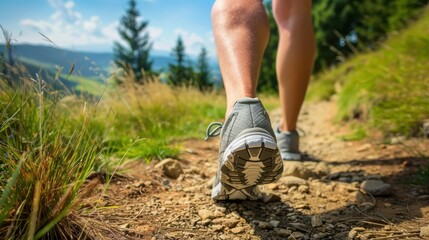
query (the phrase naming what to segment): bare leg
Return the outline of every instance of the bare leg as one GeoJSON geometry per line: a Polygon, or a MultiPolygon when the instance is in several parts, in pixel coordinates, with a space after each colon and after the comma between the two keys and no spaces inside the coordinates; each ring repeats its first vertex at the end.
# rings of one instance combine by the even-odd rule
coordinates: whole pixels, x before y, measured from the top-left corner
{"type": "Polygon", "coordinates": [[[212,11],[212,18],[213,28],[219,62],[227,96],[227,115],[228,115],[235,101],[244,97],[255,97],[257,84],[263,53],[267,45],[269,34],[269,26],[268,19],[261,0],[217,0],[214,5],[212,11]]]}
{"type": "Polygon", "coordinates": [[[276,69],[277,67],[277,76],[279,84],[279,93],[282,109],[282,117],[280,121],[280,131],[292,131],[296,129],[296,125],[299,113],[304,100],[313,64],[315,52],[315,43],[311,15],[311,0],[273,0],[273,7],[274,16],[278,26],[280,38],[278,47],[276,69]]]}

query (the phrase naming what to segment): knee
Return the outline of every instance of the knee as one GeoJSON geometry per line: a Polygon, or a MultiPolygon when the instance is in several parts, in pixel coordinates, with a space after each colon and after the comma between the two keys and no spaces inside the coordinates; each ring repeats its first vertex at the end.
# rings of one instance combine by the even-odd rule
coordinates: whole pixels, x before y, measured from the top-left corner
{"type": "Polygon", "coordinates": [[[234,27],[242,24],[248,25],[257,23],[258,20],[261,20],[261,16],[266,18],[266,14],[263,8],[260,0],[216,0],[213,6],[211,14],[212,22],[215,25],[220,24],[226,27],[234,27]]]}
{"type": "Polygon", "coordinates": [[[280,31],[285,30],[289,30],[298,24],[301,24],[305,22],[311,23],[311,0],[279,0],[277,1],[273,1],[273,15],[277,25],[278,25],[280,31]]]}

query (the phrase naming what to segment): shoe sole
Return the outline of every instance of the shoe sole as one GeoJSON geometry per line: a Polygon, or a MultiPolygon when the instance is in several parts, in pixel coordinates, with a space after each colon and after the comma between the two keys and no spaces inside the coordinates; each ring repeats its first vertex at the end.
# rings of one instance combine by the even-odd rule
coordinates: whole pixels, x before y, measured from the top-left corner
{"type": "Polygon", "coordinates": [[[220,169],[219,181],[212,191],[212,198],[215,200],[256,200],[261,197],[257,185],[267,184],[277,181],[280,177],[283,171],[283,163],[279,153],[275,139],[266,131],[260,128],[246,130],[248,133],[241,135],[230,144],[224,153],[220,169]]]}

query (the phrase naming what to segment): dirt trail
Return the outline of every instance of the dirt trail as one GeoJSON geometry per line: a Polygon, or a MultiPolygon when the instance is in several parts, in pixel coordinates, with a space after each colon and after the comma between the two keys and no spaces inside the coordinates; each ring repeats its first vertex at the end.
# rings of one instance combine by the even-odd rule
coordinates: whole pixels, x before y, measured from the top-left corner
{"type": "MultiPolygon", "coordinates": [[[[185,143],[186,151],[177,158],[184,172],[178,179],[173,180],[164,176],[153,164],[147,165],[136,162],[127,166],[132,170],[124,178],[114,178],[107,193],[102,199],[103,207],[94,219],[110,226],[103,230],[107,237],[118,239],[118,233],[123,239],[334,239],[425,239],[419,236],[421,227],[429,226],[429,188],[410,184],[413,175],[428,159],[422,156],[429,156],[429,140],[409,140],[391,145],[367,142],[344,142],[338,138],[348,130],[332,124],[331,118],[335,110],[335,104],[328,102],[306,105],[300,118],[302,149],[308,154],[307,161],[300,163],[296,162],[285,165],[285,173],[279,182],[265,186],[262,190],[275,194],[268,202],[257,201],[231,202],[214,202],[209,197],[212,179],[216,171],[217,163],[218,139],[207,142],[200,140],[190,140],[185,143]],[[373,193],[364,192],[363,185],[373,193]],[[379,197],[372,195],[384,195],[379,197]]],[[[279,116],[279,111],[271,113],[271,119],[277,120],[279,116]]]]}

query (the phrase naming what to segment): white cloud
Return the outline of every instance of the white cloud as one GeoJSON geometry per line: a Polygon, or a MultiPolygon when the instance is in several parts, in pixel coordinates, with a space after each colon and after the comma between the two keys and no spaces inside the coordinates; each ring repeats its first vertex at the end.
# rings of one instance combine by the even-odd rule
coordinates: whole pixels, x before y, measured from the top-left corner
{"type": "Polygon", "coordinates": [[[181,36],[182,39],[186,49],[186,52],[190,54],[195,55],[199,53],[202,46],[204,46],[205,41],[204,40],[201,36],[195,33],[192,33],[185,30],[181,28],[178,28],[174,30],[174,34],[177,36],[181,36]]]}
{"type": "MultiPolygon", "coordinates": [[[[23,42],[42,43],[46,43],[46,40],[37,33],[39,32],[46,36],[57,45],[63,47],[80,46],[100,44],[101,45],[111,45],[115,41],[123,42],[122,41],[117,31],[120,22],[116,21],[103,25],[102,24],[99,16],[84,17],[80,12],[75,9],[75,2],[70,0],[66,1],[62,0],[48,0],[48,2],[53,9],[54,10],[49,19],[38,20],[26,18],[20,21],[21,26],[32,28],[36,31],[27,33],[18,39],[23,42]]],[[[146,29],[150,33],[151,41],[157,40],[163,34],[163,29],[151,26],[146,29]]]]}
{"type": "Polygon", "coordinates": [[[159,39],[163,32],[163,30],[164,29],[155,27],[149,26],[148,25],[147,30],[148,31],[151,41],[155,41],[159,39]]]}

